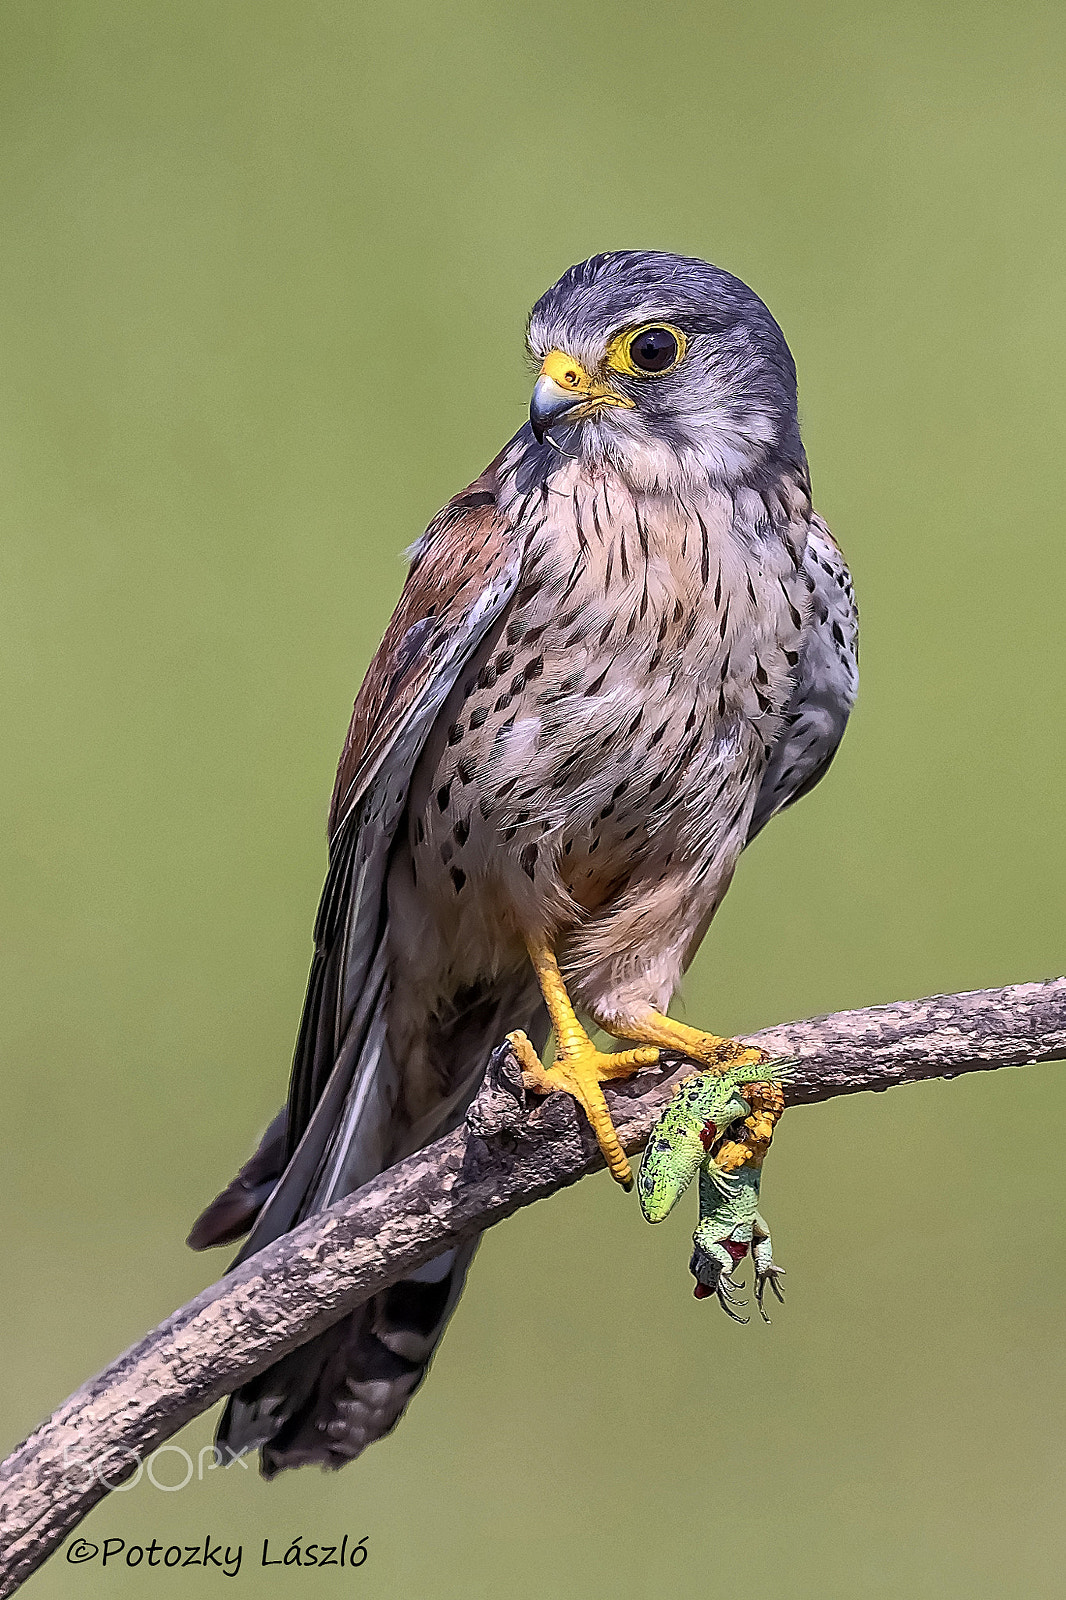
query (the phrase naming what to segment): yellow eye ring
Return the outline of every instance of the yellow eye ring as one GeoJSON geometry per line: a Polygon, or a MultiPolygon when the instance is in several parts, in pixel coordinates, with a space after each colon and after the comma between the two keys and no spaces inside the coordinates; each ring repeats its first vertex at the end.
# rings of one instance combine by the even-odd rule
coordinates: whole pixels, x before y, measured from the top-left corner
{"type": "Polygon", "coordinates": [[[607,353],[607,364],[615,370],[640,378],[655,378],[664,376],[673,371],[683,359],[686,351],[687,339],[683,331],[670,324],[654,322],[620,332],[610,342],[607,353]]]}

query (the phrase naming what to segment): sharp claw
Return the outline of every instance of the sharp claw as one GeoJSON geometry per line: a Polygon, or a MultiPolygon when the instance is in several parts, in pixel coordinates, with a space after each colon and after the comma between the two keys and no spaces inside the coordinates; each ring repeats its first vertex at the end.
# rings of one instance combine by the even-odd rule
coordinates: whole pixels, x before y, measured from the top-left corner
{"type": "MultiPolygon", "coordinates": [[[[727,1309],[733,1306],[746,1306],[748,1302],[743,1297],[741,1293],[743,1285],[734,1281],[730,1275],[722,1274],[718,1282],[716,1292],[721,1302],[727,1309]]],[[[747,1321],[748,1319],[737,1318],[736,1320],[747,1321]]]]}
{"type": "Polygon", "coordinates": [[[755,1288],[755,1294],[759,1310],[765,1323],[769,1325],[771,1320],[764,1310],[763,1301],[768,1284],[779,1303],[785,1304],[784,1295],[778,1280],[784,1273],[784,1269],[775,1268],[771,1271],[757,1276],[755,1288]]]}
{"type": "MultiPolygon", "coordinates": [[[[737,1311],[733,1309],[733,1303],[723,1291],[721,1279],[716,1293],[722,1308],[730,1319],[742,1325],[747,1325],[751,1318],[738,1316],[737,1311]]],[[[745,1300],[738,1303],[744,1306],[745,1300]]]]}

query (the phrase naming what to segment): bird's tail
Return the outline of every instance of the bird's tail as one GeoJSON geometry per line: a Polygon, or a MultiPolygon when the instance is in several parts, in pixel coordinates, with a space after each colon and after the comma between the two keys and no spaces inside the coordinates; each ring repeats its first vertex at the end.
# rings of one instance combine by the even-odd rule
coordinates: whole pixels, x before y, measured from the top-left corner
{"type": "MultiPolygon", "coordinates": [[[[236,1391],[229,1401],[218,1430],[218,1442],[235,1455],[260,1448],[262,1472],[268,1477],[285,1468],[313,1464],[337,1469],[394,1428],[426,1372],[459,1297],[478,1242],[476,1238],[442,1254],[377,1295],[236,1391]]],[[[300,1151],[284,1166],[284,1144],[276,1118],[255,1155],[198,1220],[188,1241],[197,1249],[234,1239],[260,1217],[241,1258],[305,1216],[360,1186],[388,1164],[458,1127],[483,1077],[489,1057],[508,1029],[522,1025],[542,1045],[547,1035],[547,1019],[536,993],[517,995],[509,984],[506,991],[465,997],[448,1019],[433,1026],[429,1047],[436,1064],[459,1063],[462,1078],[441,1074],[442,1096],[436,1107],[411,1128],[398,1117],[398,1075],[389,1054],[386,1024],[387,992],[383,989],[340,1115],[333,1108],[334,1128],[319,1174],[298,1214],[270,1224],[269,1210],[289,1182],[300,1151]]]]}
{"type": "Polygon", "coordinates": [[[337,1469],[396,1427],[412,1395],[423,1380],[464,1284],[467,1270],[479,1241],[475,1239],[442,1255],[374,1297],[307,1344],[294,1351],[232,1395],[218,1429],[218,1442],[234,1454],[260,1447],[262,1474],[269,1478],[282,1469],[314,1464],[337,1469]]]}

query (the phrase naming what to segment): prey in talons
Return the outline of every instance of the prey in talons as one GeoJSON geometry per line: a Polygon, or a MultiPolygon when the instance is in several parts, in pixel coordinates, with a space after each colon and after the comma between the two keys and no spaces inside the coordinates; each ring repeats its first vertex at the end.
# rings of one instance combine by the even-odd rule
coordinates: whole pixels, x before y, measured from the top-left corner
{"type": "Polygon", "coordinates": [[[637,1189],[643,1214],[652,1223],[663,1219],[699,1173],[699,1218],[690,1265],[697,1299],[714,1296],[733,1321],[748,1322],[740,1313],[745,1304],[733,1273],[750,1251],[755,1271],[755,1297],[762,1319],[769,1323],[763,1300],[768,1286],[780,1302],[782,1269],[773,1261],[770,1232],[758,1208],[763,1161],[785,1102],[782,1087],[789,1063],[763,1061],[736,1065],[721,1073],[699,1073],[683,1079],[653,1129],[638,1172],[637,1189]]]}

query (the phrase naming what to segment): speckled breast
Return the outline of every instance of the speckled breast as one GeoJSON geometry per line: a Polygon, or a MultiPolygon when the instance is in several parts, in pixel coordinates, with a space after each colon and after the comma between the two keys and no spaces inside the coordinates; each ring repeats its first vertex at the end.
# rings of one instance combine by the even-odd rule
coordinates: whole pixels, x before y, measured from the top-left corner
{"type": "Polygon", "coordinates": [[[468,669],[440,718],[411,789],[410,846],[419,890],[474,927],[502,921],[524,931],[566,927],[673,873],[711,901],[742,847],[754,798],[789,695],[809,596],[801,571],[804,532],[787,505],[766,495],[705,492],[691,503],[676,496],[635,496],[619,481],[574,465],[566,465],[520,512],[525,551],[521,582],[502,620],[468,669]],[[461,914],[477,900],[476,918],[461,914]]]}

